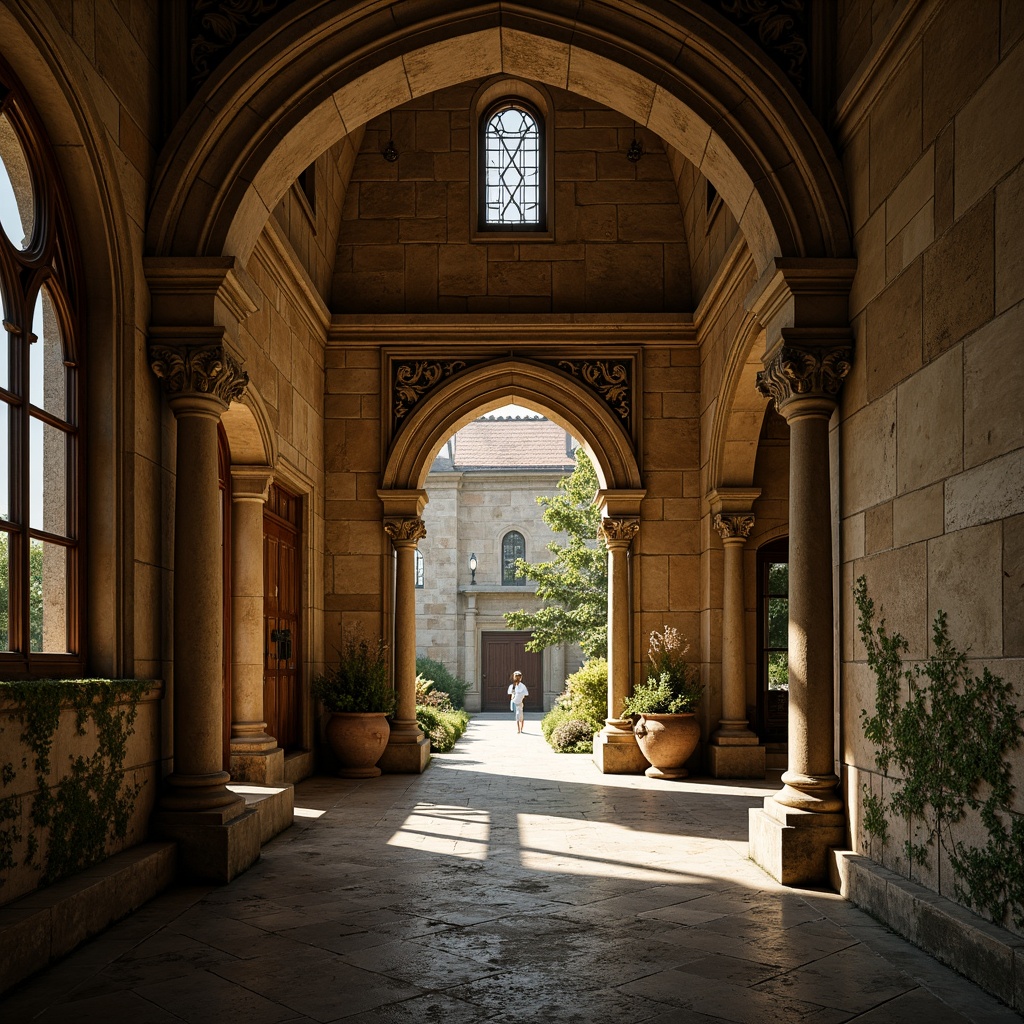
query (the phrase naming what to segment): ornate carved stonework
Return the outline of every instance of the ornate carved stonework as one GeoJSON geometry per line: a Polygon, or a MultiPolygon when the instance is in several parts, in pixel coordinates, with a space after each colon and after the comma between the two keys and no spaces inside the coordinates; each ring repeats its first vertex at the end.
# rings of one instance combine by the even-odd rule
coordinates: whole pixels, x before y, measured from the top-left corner
{"type": "Polygon", "coordinates": [[[174,346],[163,344],[153,344],[150,349],[151,368],[170,395],[193,393],[213,394],[227,403],[241,398],[249,381],[248,375],[222,346],[174,346]]]}
{"type": "Polygon", "coordinates": [[[748,539],[756,518],[751,514],[716,514],[713,523],[714,527],[723,540],[737,538],[748,539]]]}
{"type": "Polygon", "coordinates": [[[293,0],[190,0],[188,19],[188,81],[189,97],[193,96],[223,59],[242,41],[271,16],[288,5],[293,0]]]}
{"type": "Polygon", "coordinates": [[[851,350],[849,346],[826,348],[808,348],[784,344],[765,369],[757,374],[756,387],[763,396],[772,398],[779,409],[797,396],[810,396],[834,398],[838,395],[844,379],[851,370],[851,350]]]}
{"type": "Polygon", "coordinates": [[[384,524],[384,530],[395,545],[415,542],[426,537],[427,533],[425,525],[421,518],[399,518],[385,519],[384,524]]]}
{"type": "Polygon", "coordinates": [[[716,0],[719,11],[752,38],[782,69],[799,91],[803,92],[808,81],[809,33],[809,13],[807,0],[716,0]]]}
{"type": "Polygon", "coordinates": [[[640,522],[638,518],[630,517],[606,517],[601,520],[597,535],[609,546],[623,543],[628,545],[638,533],[640,528],[640,522]]]}
{"type": "Polygon", "coordinates": [[[392,370],[393,413],[396,427],[423,396],[440,382],[450,377],[467,366],[467,362],[462,360],[408,360],[393,362],[392,370]]]}
{"type": "Polygon", "coordinates": [[[630,423],[631,409],[631,361],[579,360],[560,360],[557,366],[584,382],[607,402],[629,428],[630,423]]]}

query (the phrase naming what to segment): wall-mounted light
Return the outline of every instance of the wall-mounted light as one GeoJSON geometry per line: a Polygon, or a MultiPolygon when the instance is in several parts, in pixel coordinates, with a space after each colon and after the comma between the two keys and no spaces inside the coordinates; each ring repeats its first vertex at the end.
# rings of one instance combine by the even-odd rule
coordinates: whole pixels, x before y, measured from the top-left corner
{"type": "Polygon", "coordinates": [[[471,573],[471,585],[476,585],[475,574],[478,564],[477,558],[474,551],[470,556],[469,561],[469,566],[471,573]]]}
{"type": "Polygon", "coordinates": [[[627,150],[626,157],[632,163],[637,163],[644,154],[643,144],[637,139],[636,132],[636,123],[634,120],[633,127],[633,138],[627,150]]]}
{"type": "Polygon", "coordinates": [[[399,154],[395,146],[393,136],[392,113],[389,109],[389,140],[385,147],[382,151],[381,155],[387,162],[392,163],[398,160],[399,154]]]}

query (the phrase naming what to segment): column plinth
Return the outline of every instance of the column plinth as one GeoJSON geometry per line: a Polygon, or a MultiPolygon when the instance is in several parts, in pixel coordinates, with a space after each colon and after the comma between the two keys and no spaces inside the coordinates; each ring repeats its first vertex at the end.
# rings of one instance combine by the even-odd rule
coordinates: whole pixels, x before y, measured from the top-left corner
{"type": "MultiPolygon", "coordinates": [[[[743,591],[743,550],[754,523],[754,516],[748,513],[724,513],[720,511],[715,514],[714,526],[722,538],[724,553],[723,580],[722,667],[722,717],[719,721],[719,727],[711,737],[708,752],[711,775],[717,778],[765,778],[765,751],[756,734],[750,729],[746,714],[746,645],[743,591]]],[[[715,501],[720,506],[725,505],[728,499],[719,495],[715,501]]]]}
{"type": "Polygon", "coordinates": [[[844,842],[843,807],[835,771],[832,558],[832,531],[828,426],[842,382],[849,370],[849,346],[778,344],[757,379],[760,392],[772,398],[790,427],[789,556],[789,662],[788,770],[782,775],[783,790],[765,800],[765,809],[750,811],[750,857],[780,880],[789,883],[813,882],[826,877],[828,848],[844,842]]]}
{"type": "Polygon", "coordinates": [[[396,698],[396,709],[387,746],[378,764],[382,771],[393,773],[418,773],[424,770],[430,758],[430,742],[417,724],[415,708],[416,648],[415,585],[415,556],[418,540],[426,536],[426,528],[418,516],[385,520],[384,527],[396,553],[394,636],[394,683],[396,698]]]}

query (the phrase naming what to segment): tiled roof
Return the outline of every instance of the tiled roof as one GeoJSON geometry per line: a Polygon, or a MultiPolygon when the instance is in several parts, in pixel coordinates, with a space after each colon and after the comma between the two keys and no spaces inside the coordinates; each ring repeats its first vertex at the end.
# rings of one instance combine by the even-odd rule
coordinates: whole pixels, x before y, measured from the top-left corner
{"type": "Polygon", "coordinates": [[[449,461],[449,446],[443,447],[433,466],[436,470],[525,469],[555,469],[571,471],[575,464],[573,456],[567,453],[566,430],[546,418],[505,418],[480,418],[458,431],[453,441],[454,459],[449,461]]]}

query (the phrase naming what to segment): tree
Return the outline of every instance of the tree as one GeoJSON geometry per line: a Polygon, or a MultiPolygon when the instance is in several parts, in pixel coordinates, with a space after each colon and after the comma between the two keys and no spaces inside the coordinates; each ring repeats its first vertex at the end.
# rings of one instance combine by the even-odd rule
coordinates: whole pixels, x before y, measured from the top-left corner
{"type": "Polygon", "coordinates": [[[546,546],[553,556],[550,561],[535,563],[517,559],[516,574],[536,583],[536,594],[545,602],[539,611],[531,613],[521,610],[504,614],[507,625],[515,630],[528,630],[533,634],[526,650],[538,651],[560,643],[578,643],[587,658],[607,657],[607,599],[608,579],[607,552],[596,538],[602,515],[593,502],[598,486],[597,475],[590,460],[582,448],[577,448],[575,471],[558,482],[558,495],[537,497],[537,502],[544,508],[543,519],[554,533],[564,533],[569,537],[566,545],[553,541],[546,546]]]}

